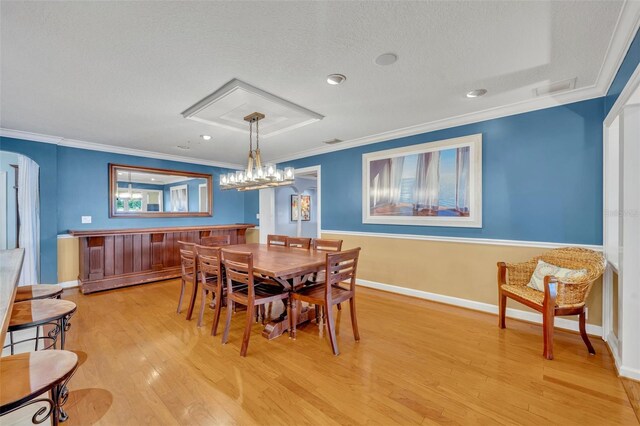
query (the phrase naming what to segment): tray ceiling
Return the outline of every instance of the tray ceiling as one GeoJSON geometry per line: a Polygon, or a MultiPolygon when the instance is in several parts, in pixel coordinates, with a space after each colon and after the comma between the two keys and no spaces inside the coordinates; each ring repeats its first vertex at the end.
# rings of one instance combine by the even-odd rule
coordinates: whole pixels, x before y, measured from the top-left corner
{"type": "Polygon", "coordinates": [[[113,146],[239,164],[245,161],[247,146],[246,123],[235,123],[251,109],[268,108],[263,135],[272,135],[261,146],[265,161],[343,147],[356,140],[364,143],[400,135],[396,130],[419,131],[422,125],[516,105],[522,109],[600,96],[610,81],[637,25],[638,2],[606,1],[502,2],[44,2],[1,1],[0,6],[0,127],[113,146]],[[185,119],[180,112],[236,78],[304,109],[287,108],[236,89],[224,107],[214,105],[195,114],[199,121],[185,119]],[[576,83],[565,92],[536,96],[535,90],[569,80],[576,83]],[[397,54],[398,62],[388,66],[377,65],[375,58],[388,51],[397,54]],[[348,79],[338,87],[326,84],[327,74],[343,73],[348,79]],[[466,99],[465,92],[486,87],[486,97],[466,99]],[[336,138],[345,141],[331,146],[322,142],[336,138]],[[203,133],[213,136],[209,142],[199,138],[203,133]]]}

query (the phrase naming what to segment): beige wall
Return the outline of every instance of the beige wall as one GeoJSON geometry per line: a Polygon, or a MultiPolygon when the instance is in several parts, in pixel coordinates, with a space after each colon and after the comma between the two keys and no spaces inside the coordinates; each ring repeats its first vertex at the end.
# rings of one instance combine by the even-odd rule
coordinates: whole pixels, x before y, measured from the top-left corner
{"type": "MultiPolygon", "coordinates": [[[[497,261],[517,262],[526,260],[548,249],[531,247],[521,247],[419,240],[365,236],[341,235],[322,233],[323,238],[344,239],[344,248],[362,247],[361,257],[358,275],[361,279],[496,305],[497,301],[496,266],[497,261]]],[[[60,282],[76,280],[79,272],[78,259],[78,238],[73,238],[58,239],[58,273],[60,282]]],[[[594,285],[587,303],[589,310],[588,323],[595,325],[602,325],[602,283],[599,279],[594,285]]],[[[246,239],[248,243],[259,242],[259,229],[247,229],[246,239]]],[[[517,309],[531,311],[526,307],[510,300],[508,306],[517,309]]],[[[613,309],[616,317],[617,309],[613,309]]]]}
{"type": "Polygon", "coordinates": [[[76,280],[78,279],[79,271],[79,242],[78,238],[60,238],[57,240],[58,254],[58,282],[64,282],[76,280]]]}
{"type": "MultiPolygon", "coordinates": [[[[344,239],[343,248],[362,247],[361,257],[358,274],[361,279],[491,304],[497,305],[496,263],[500,261],[515,262],[524,261],[548,249],[536,248],[419,240],[365,236],[342,235],[323,233],[324,238],[344,239]]],[[[589,313],[587,322],[599,326],[602,322],[602,283],[599,279],[595,284],[588,300],[589,313]]],[[[527,307],[510,300],[508,306],[517,309],[531,311],[527,307]]]]}

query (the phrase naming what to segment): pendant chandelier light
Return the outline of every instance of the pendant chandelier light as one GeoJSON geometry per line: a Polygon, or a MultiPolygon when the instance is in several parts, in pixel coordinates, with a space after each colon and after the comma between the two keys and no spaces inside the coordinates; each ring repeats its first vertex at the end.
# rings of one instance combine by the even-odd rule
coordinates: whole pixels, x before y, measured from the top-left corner
{"type": "Polygon", "coordinates": [[[220,175],[220,186],[222,190],[235,189],[239,191],[243,191],[263,189],[273,187],[293,185],[295,177],[294,168],[288,166],[283,170],[277,168],[275,164],[267,164],[263,166],[262,163],[259,145],[259,121],[266,116],[259,112],[255,112],[243,118],[249,123],[250,137],[250,142],[247,169],[220,175]],[[253,148],[253,127],[255,123],[256,145],[255,151],[253,148]]]}

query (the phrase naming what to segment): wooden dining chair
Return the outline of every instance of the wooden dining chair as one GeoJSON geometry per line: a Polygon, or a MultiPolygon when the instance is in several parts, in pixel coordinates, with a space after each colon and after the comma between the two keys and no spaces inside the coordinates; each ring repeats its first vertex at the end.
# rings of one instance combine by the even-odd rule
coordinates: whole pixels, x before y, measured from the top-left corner
{"type": "Polygon", "coordinates": [[[224,289],[223,280],[223,271],[221,263],[221,255],[219,247],[213,247],[198,245],[195,246],[198,264],[198,272],[201,288],[201,302],[198,323],[198,328],[202,325],[207,295],[212,292],[214,303],[214,317],[211,333],[214,337],[217,333],[217,329],[219,321],[223,298],[224,289]]]}
{"type": "Polygon", "coordinates": [[[178,241],[180,255],[181,271],[181,288],[178,306],[177,313],[181,313],[181,306],[183,299],[187,282],[192,284],[193,291],[195,291],[196,281],[196,263],[195,244],[193,243],[178,241]]]}
{"type": "Polygon", "coordinates": [[[271,234],[267,236],[267,245],[270,246],[286,246],[288,237],[285,235],[275,235],[271,234]]]}
{"type": "Polygon", "coordinates": [[[309,250],[311,247],[311,238],[297,237],[287,237],[286,247],[287,246],[288,247],[304,249],[309,250]]]}
{"type": "Polygon", "coordinates": [[[323,239],[318,238],[314,239],[312,245],[313,249],[320,251],[325,251],[334,252],[341,251],[343,242],[343,240],[329,239],[323,239]]]}
{"type": "Polygon", "coordinates": [[[227,285],[227,313],[225,327],[222,339],[223,344],[227,344],[233,307],[234,302],[247,306],[245,328],[240,353],[242,357],[246,356],[253,320],[253,316],[256,308],[275,301],[288,299],[288,292],[284,292],[282,288],[274,282],[271,286],[264,281],[258,286],[254,284],[253,254],[222,249],[222,260],[225,270],[227,285]]]}
{"type": "MultiPolygon", "coordinates": [[[[313,239],[312,248],[318,251],[331,252],[337,252],[342,250],[343,240],[329,239],[323,239],[317,238],[313,239]]],[[[314,275],[311,280],[311,285],[318,283],[323,283],[325,280],[325,271],[323,270],[314,275]]],[[[341,305],[339,302],[336,309],[341,310],[341,305]]],[[[316,315],[318,315],[318,310],[316,310],[316,315]]]]}
{"type": "Polygon", "coordinates": [[[215,235],[213,236],[208,236],[200,238],[200,245],[204,246],[215,247],[227,246],[231,244],[230,235],[215,235]]]}
{"type": "Polygon", "coordinates": [[[292,337],[296,339],[298,312],[298,304],[303,301],[323,308],[326,314],[328,334],[334,355],[339,354],[335,331],[335,322],[332,310],[333,305],[349,300],[352,327],[355,340],[359,342],[360,338],[357,323],[355,303],[355,286],[357,266],[360,248],[337,252],[327,252],[325,274],[327,278],[325,284],[301,289],[291,293],[291,317],[292,337]]]}

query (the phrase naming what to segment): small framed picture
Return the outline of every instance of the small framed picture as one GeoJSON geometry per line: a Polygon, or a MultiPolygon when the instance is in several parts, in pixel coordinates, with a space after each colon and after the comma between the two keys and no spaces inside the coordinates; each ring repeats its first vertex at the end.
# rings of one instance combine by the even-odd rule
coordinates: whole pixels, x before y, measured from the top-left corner
{"type": "Polygon", "coordinates": [[[299,213],[302,221],[310,221],[310,205],[311,199],[310,195],[291,195],[291,221],[298,221],[299,213]],[[298,204],[300,198],[300,207],[298,204]]]}

